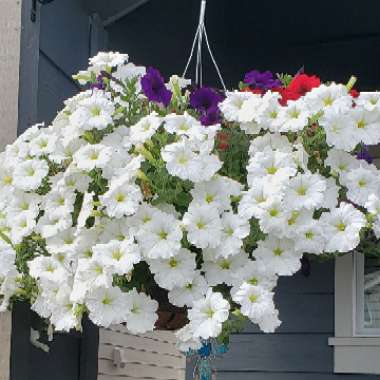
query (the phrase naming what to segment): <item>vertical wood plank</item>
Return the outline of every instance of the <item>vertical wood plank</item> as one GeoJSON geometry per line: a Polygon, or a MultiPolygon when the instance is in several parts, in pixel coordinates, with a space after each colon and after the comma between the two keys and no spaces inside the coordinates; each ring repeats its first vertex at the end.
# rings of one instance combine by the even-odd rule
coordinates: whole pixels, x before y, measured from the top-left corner
{"type": "Polygon", "coordinates": [[[18,114],[19,67],[20,53],[21,17],[21,12],[22,4],[21,0],[0,0],[0,81],[1,85],[0,100],[0,150],[3,150],[4,146],[14,140],[17,134],[18,114]]]}
{"type": "Polygon", "coordinates": [[[10,312],[0,313],[0,380],[9,380],[10,368],[10,360],[11,342],[12,320],[10,312]]]}
{"type": "Polygon", "coordinates": [[[21,51],[20,58],[20,66],[19,103],[18,135],[22,133],[30,126],[37,122],[37,101],[39,54],[40,20],[40,7],[37,2],[37,16],[34,23],[31,19],[32,0],[23,0],[22,13],[21,51]]]}
{"type": "Polygon", "coordinates": [[[353,254],[349,254],[336,258],[335,271],[335,337],[349,337],[353,336],[354,326],[354,258],[353,254]]]}

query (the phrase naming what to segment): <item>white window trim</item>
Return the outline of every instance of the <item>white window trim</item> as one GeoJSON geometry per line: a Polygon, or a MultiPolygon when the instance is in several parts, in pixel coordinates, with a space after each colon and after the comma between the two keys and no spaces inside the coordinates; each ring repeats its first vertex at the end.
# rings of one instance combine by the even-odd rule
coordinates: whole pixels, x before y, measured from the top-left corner
{"type": "Polygon", "coordinates": [[[355,257],[359,254],[355,253],[345,255],[336,259],[335,266],[335,337],[329,339],[329,345],[334,346],[334,373],[341,373],[380,374],[380,335],[375,335],[376,330],[370,334],[366,331],[365,335],[361,330],[358,335],[357,324],[358,319],[357,310],[357,306],[358,264],[362,268],[364,264],[364,257],[355,257]]]}

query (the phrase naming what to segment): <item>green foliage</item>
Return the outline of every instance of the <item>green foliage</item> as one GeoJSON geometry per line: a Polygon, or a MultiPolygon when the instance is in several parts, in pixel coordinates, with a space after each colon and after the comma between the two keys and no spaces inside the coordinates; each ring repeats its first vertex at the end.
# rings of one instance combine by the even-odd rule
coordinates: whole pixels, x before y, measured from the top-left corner
{"type": "Polygon", "coordinates": [[[108,182],[102,175],[102,170],[98,168],[95,168],[89,172],[89,175],[91,179],[91,181],[89,185],[89,192],[95,192],[96,195],[101,195],[105,193],[107,191],[108,187],[108,182]]]}
{"type": "Polygon", "coordinates": [[[240,311],[241,310],[236,309],[236,310],[232,312],[232,317],[223,323],[222,327],[222,331],[220,335],[219,335],[217,339],[218,343],[228,345],[229,343],[230,335],[235,333],[239,333],[243,331],[248,321],[248,318],[242,315],[240,311]]]}
{"type": "Polygon", "coordinates": [[[280,81],[281,81],[283,86],[286,87],[290,84],[293,79],[293,76],[285,73],[277,73],[277,76],[280,81]]]}
{"type": "Polygon", "coordinates": [[[317,124],[313,123],[309,126],[305,127],[301,134],[303,145],[306,151],[309,156],[308,168],[312,173],[319,172],[323,175],[328,176],[330,171],[324,166],[324,160],[326,159],[329,148],[326,142],[326,137],[324,129],[317,124]]]}
{"type": "Polygon", "coordinates": [[[230,126],[224,126],[219,135],[224,134],[225,144],[229,145],[225,149],[219,150],[219,157],[223,162],[223,166],[220,172],[221,175],[224,175],[236,180],[243,184],[246,184],[246,168],[248,161],[249,138],[237,125],[232,125],[230,126]]]}
{"type": "Polygon", "coordinates": [[[249,235],[245,238],[244,243],[244,250],[247,252],[251,253],[257,246],[258,241],[263,240],[264,240],[266,235],[260,229],[258,220],[254,218],[253,217],[250,221],[250,231],[249,235]]]}

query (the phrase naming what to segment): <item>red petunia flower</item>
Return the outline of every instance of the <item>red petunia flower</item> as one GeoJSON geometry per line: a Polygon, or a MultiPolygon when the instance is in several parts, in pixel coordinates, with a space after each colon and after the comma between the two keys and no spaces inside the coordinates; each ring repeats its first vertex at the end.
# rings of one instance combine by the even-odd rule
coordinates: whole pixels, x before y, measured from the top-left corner
{"type": "Polygon", "coordinates": [[[300,74],[296,76],[295,76],[289,85],[288,84],[287,90],[291,92],[296,96],[300,97],[303,96],[314,88],[319,87],[321,83],[320,79],[316,76],[309,76],[306,74],[300,74]]]}
{"type": "Polygon", "coordinates": [[[280,87],[272,89],[273,92],[278,92],[281,96],[281,100],[280,98],[279,102],[282,106],[286,106],[288,100],[297,100],[299,97],[299,95],[293,91],[283,87],[280,87]]]}
{"type": "Polygon", "coordinates": [[[353,98],[357,98],[360,94],[360,92],[355,89],[351,89],[349,92],[350,94],[353,98]]]}
{"type": "Polygon", "coordinates": [[[249,87],[246,87],[242,89],[241,92],[250,92],[254,94],[258,94],[260,95],[264,94],[265,91],[259,88],[257,88],[253,89],[249,87]]]}

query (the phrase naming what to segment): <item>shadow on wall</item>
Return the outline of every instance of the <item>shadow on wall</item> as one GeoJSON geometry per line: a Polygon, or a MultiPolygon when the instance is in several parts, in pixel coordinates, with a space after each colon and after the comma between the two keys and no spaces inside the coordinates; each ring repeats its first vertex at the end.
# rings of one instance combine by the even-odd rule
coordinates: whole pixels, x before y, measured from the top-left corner
{"type": "MultiPolygon", "coordinates": [[[[305,1],[293,0],[290,7],[288,2],[256,2],[249,0],[232,1],[228,0],[208,0],[206,15],[206,24],[210,41],[219,64],[229,87],[236,86],[247,70],[254,69],[294,73],[304,65],[306,72],[319,74],[323,80],[331,79],[346,82],[352,74],[359,76],[358,86],[361,90],[380,88],[380,71],[378,67],[378,58],[380,54],[380,24],[377,17],[380,12],[380,2],[371,2],[370,6],[363,7],[356,1],[335,2],[328,0],[323,0],[313,3],[312,9],[305,6],[305,1]]],[[[141,64],[156,66],[167,76],[174,73],[181,74],[185,65],[199,17],[199,0],[151,0],[140,8],[109,27],[109,48],[129,53],[132,61],[141,64]]],[[[215,85],[218,81],[209,59],[205,62],[206,82],[215,85]]]]}

